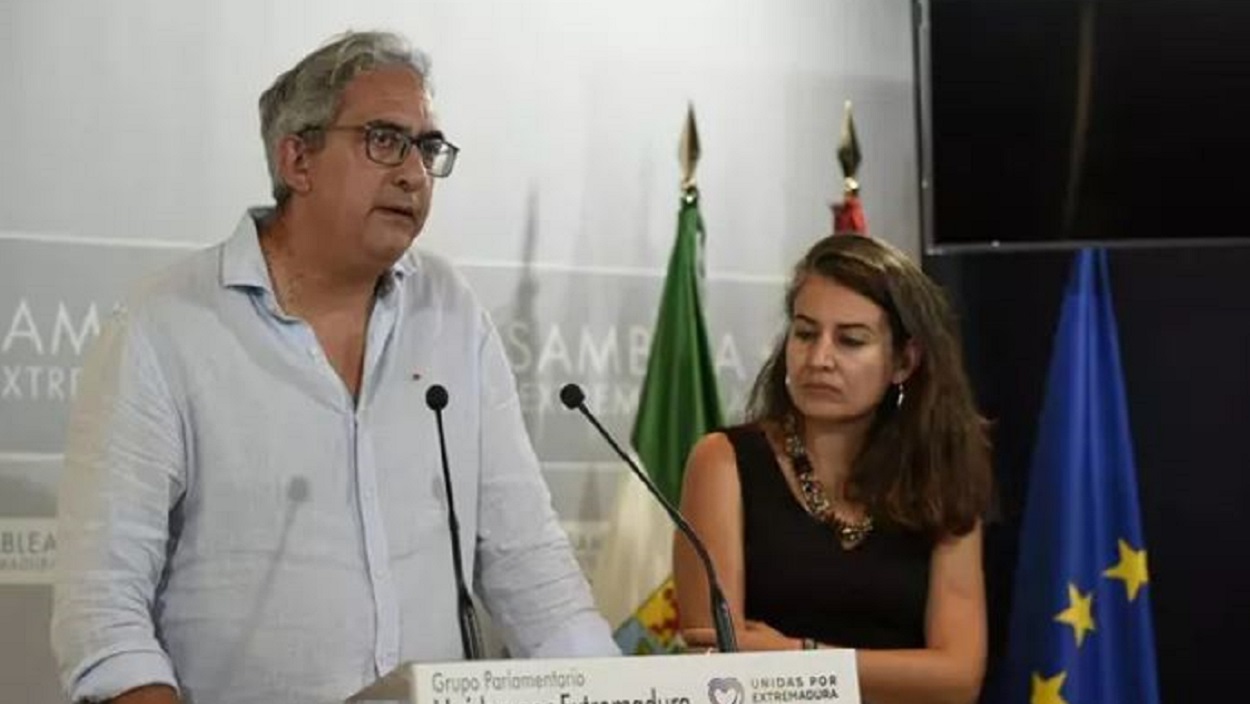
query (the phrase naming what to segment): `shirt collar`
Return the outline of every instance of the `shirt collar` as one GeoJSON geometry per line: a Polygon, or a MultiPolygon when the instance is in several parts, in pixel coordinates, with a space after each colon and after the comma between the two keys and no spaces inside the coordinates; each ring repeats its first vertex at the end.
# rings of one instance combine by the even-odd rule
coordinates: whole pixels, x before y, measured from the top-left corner
{"type": "MultiPolygon", "coordinates": [[[[223,287],[236,287],[260,289],[273,294],[273,289],[267,266],[259,243],[260,225],[273,217],[276,211],[273,207],[253,207],[248,209],[240,219],[232,235],[224,244],[221,262],[221,283],[223,287]]],[[[417,268],[413,253],[409,249],[390,267],[384,289],[397,285],[417,268]]]]}

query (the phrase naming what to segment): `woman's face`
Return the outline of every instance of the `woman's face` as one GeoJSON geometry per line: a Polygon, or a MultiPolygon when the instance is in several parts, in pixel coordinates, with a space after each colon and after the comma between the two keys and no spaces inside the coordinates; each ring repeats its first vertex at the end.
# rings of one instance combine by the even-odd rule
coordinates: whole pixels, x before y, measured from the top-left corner
{"type": "Polygon", "coordinates": [[[905,379],[909,371],[894,352],[894,344],[885,311],[870,299],[828,278],[813,273],[801,286],[796,297],[786,344],[787,388],[795,406],[809,420],[835,423],[859,420],[871,416],[890,386],[905,379]]]}

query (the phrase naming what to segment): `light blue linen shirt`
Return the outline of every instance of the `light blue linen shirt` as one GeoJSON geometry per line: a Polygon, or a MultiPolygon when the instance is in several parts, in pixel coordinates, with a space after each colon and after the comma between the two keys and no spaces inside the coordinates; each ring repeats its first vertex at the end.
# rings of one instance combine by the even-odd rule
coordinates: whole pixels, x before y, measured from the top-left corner
{"type": "Polygon", "coordinates": [[[306,323],[279,310],[261,251],[256,222],[269,212],[254,208],[242,218],[233,238],[170,269],[105,326],[90,355],[71,417],[59,509],[59,553],[51,633],[65,688],[75,700],[104,699],[144,683],[174,684],[194,704],[272,704],[340,701],[403,661],[461,658],[446,504],[434,417],[423,400],[431,383],[445,385],[451,399],[444,416],[465,569],[513,655],[531,657],[617,654],[560,527],[522,420],[512,374],[489,316],[447,262],[419,250],[407,253],[382,280],[369,323],[362,385],[355,403],[306,323]]]}

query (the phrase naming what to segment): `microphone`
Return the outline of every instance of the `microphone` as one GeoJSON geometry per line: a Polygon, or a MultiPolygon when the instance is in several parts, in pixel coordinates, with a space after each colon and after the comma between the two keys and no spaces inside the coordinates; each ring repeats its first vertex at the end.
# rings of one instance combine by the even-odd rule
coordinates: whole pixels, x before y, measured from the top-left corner
{"type": "Polygon", "coordinates": [[[452,552],[454,576],[456,584],[458,618],[463,652],[465,660],[478,660],[484,657],[481,633],[475,607],[465,582],[459,539],[459,526],[454,503],[445,438],[442,413],[449,400],[448,393],[443,386],[434,383],[427,391],[425,399],[427,407],[435,413],[444,486],[447,500],[448,521],[452,552]]]}
{"type": "Polygon", "coordinates": [[[568,409],[580,411],[618,455],[644,484],[695,549],[706,574],[709,588],[711,613],[716,635],[717,648],[721,652],[738,652],[730,610],[720,585],[714,566],[705,546],[694,530],[678,510],[660,492],[651,479],[620,446],[585,405],[585,395],[581,387],[574,383],[568,383],[561,388],[560,399],[568,409]]]}

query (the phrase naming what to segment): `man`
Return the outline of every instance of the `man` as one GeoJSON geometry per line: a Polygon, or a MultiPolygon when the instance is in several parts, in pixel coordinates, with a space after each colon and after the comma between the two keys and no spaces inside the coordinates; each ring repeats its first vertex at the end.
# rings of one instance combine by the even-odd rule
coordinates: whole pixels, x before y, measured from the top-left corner
{"type": "Polygon", "coordinates": [[[51,634],[65,685],[75,702],[232,704],[340,701],[404,660],[453,660],[462,654],[435,421],[423,401],[430,384],[439,383],[451,393],[445,421],[465,566],[512,654],[534,657],[616,653],[554,514],[523,425],[511,371],[488,316],[446,262],[409,247],[427,219],[434,178],[449,175],[458,151],[435,127],[426,81],[426,61],[393,34],[364,33],[341,36],[279,77],[260,99],[262,128],[277,207],[248,211],[231,239],[166,272],[104,329],[93,351],[71,420],[60,506],[60,555],[51,634]]]}

